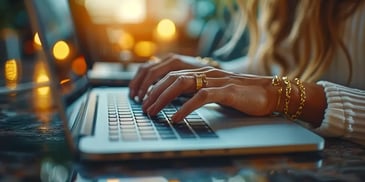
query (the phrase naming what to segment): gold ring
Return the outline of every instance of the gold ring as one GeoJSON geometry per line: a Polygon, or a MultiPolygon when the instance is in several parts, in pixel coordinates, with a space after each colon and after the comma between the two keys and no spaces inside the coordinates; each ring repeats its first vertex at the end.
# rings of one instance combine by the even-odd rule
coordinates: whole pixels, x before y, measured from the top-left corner
{"type": "Polygon", "coordinates": [[[196,90],[197,91],[204,87],[208,86],[207,85],[206,75],[204,74],[195,74],[196,90]]]}

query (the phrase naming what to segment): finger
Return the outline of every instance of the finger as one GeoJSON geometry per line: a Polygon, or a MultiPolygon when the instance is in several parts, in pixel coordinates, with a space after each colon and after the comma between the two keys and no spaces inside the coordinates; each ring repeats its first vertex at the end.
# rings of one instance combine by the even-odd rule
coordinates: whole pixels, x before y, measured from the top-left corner
{"type": "Polygon", "coordinates": [[[160,79],[165,75],[171,71],[173,71],[180,68],[176,65],[178,64],[174,64],[176,61],[176,57],[171,55],[171,56],[168,57],[155,66],[150,68],[147,72],[141,83],[137,94],[139,99],[142,100],[145,96],[149,87],[153,84],[159,79],[160,79]]]}
{"type": "Polygon", "coordinates": [[[156,94],[151,97],[153,97],[149,102],[149,103],[153,103],[152,105],[148,106],[147,113],[151,115],[155,115],[168,104],[177,97],[183,94],[187,93],[191,93],[195,91],[195,81],[194,77],[190,76],[180,76],[165,90],[162,92],[155,92],[150,94],[156,94]]]}
{"type": "Polygon", "coordinates": [[[143,105],[142,107],[144,111],[153,103],[157,96],[156,93],[161,93],[177,79],[178,79],[179,76],[184,76],[182,75],[194,77],[197,73],[203,73],[206,71],[210,69],[211,68],[204,67],[206,68],[187,69],[185,70],[173,71],[169,73],[154,85],[153,89],[150,89],[145,95],[149,96],[143,101],[143,105]]]}
{"type": "Polygon", "coordinates": [[[221,92],[220,88],[204,88],[200,90],[194,95],[194,96],[182,105],[182,107],[171,117],[172,122],[178,122],[182,121],[185,117],[195,110],[201,107],[206,104],[214,102],[221,94],[221,92]]]}
{"type": "MultiPolygon", "coordinates": [[[[156,57],[152,57],[151,59],[152,60],[147,63],[140,66],[137,71],[136,75],[133,80],[132,79],[129,85],[130,91],[130,97],[133,98],[137,96],[141,86],[144,86],[143,83],[149,71],[155,67],[158,67],[161,63],[163,61],[170,59],[173,55],[171,54],[166,57],[161,59],[156,57]]],[[[148,89],[149,87],[150,86],[145,87],[148,89]]],[[[151,85],[150,83],[149,85],[151,85]]]]}
{"type": "Polygon", "coordinates": [[[230,83],[222,83],[223,79],[217,79],[216,82],[213,82],[213,85],[217,85],[220,84],[223,86],[212,87],[208,88],[204,88],[198,91],[192,98],[182,105],[182,107],[172,116],[172,120],[173,122],[177,122],[181,121],[188,115],[195,110],[201,107],[206,104],[210,103],[214,103],[231,106],[235,107],[235,103],[240,102],[242,98],[238,97],[235,97],[240,94],[236,94],[241,90],[240,86],[230,83]]]}
{"type": "Polygon", "coordinates": [[[176,76],[172,75],[169,74],[169,75],[165,77],[155,84],[150,90],[147,94],[148,94],[148,96],[143,102],[142,108],[144,112],[146,112],[148,108],[157,98],[160,94],[161,93],[169,87],[177,78],[176,76]]]}
{"type": "Polygon", "coordinates": [[[211,77],[221,77],[225,76],[232,75],[232,73],[209,66],[207,66],[203,67],[194,69],[188,69],[176,71],[173,72],[176,74],[191,74],[189,75],[198,74],[204,74],[211,77]]]}
{"type": "Polygon", "coordinates": [[[159,79],[165,75],[169,72],[173,71],[174,74],[189,74],[201,72],[203,73],[211,71],[212,72],[219,73],[222,75],[223,71],[216,71],[218,70],[212,67],[205,67],[197,68],[193,69],[191,65],[189,65],[182,63],[180,59],[179,61],[179,56],[174,55],[170,55],[170,56],[166,58],[158,64],[146,70],[144,77],[140,78],[141,81],[138,88],[138,93],[136,93],[136,94],[140,100],[143,100],[146,94],[149,87],[159,79]],[[179,70],[181,67],[187,68],[191,68],[190,69],[179,70]],[[174,71],[178,70],[180,71],[174,71]]]}
{"type": "MultiPolygon", "coordinates": [[[[151,107],[151,111],[152,111],[152,109],[151,105],[163,98],[163,94],[168,94],[166,93],[171,92],[175,93],[176,94],[169,96],[172,98],[169,98],[162,104],[157,104],[157,106],[163,105],[164,106],[175,98],[181,95],[182,94],[186,94],[195,92],[196,88],[196,86],[195,75],[180,75],[178,76],[169,74],[169,78],[165,78],[157,83],[151,92],[150,92],[148,97],[144,102],[142,107],[145,112],[151,107]],[[173,88],[177,90],[173,90],[170,88],[173,88]],[[174,84],[174,86],[171,85],[174,84]]],[[[229,77],[222,77],[220,78],[206,78],[206,87],[220,87],[225,85],[231,81],[229,77]]],[[[161,108],[156,109],[159,110],[163,108],[161,108]]]]}
{"type": "Polygon", "coordinates": [[[175,74],[188,74],[201,73],[205,73],[210,70],[215,69],[212,67],[206,66],[208,67],[203,67],[191,69],[186,69],[175,71],[172,72],[175,74]]]}
{"type": "Polygon", "coordinates": [[[135,98],[133,97],[137,96],[137,91],[139,90],[139,86],[140,86],[147,73],[147,72],[150,68],[156,64],[151,63],[148,63],[141,65],[138,69],[134,78],[130,81],[129,86],[129,90],[130,90],[129,95],[131,98],[135,98]]]}

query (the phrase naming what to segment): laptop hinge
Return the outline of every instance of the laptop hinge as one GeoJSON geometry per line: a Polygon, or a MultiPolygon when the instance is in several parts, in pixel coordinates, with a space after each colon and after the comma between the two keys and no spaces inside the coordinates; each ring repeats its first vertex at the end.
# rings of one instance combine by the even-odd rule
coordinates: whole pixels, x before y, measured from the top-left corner
{"type": "Polygon", "coordinates": [[[88,136],[92,135],[94,130],[94,126],[96,115],[96,110],[98,102],[97,101],[98,96],[95,94],[91,93],[88,98],[87,100],[87,104],[85,105],[85,109],[83,114],[79,136],[88,136]]]}

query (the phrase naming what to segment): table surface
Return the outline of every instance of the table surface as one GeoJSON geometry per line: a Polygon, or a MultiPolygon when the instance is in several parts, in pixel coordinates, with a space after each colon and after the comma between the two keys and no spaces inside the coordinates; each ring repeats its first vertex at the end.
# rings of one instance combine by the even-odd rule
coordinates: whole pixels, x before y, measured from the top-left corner
{"type": "Polygon", "coordinates": [[[232,157],[219,157],[196,159],[174,160],[138,161],[89,164],[81,164],[73,161],[65,142],[61,122],[57,121],[46,123],[41,121],[37,118],[26,115],[4,112],[0,111],[0,181],[95,181],[95,179],[105,180],[118,178],[127,181],[220,181],[346,181],[362,181],[365,177],[365,147],[342,139],[327,138],[324,151],[317,153],[304,153],[261,155],[252,155],[232,157]]]}

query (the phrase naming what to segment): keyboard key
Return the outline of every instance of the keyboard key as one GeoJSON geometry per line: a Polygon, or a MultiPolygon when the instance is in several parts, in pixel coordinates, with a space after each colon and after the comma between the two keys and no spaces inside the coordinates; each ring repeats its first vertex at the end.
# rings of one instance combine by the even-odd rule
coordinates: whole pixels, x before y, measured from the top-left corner
{"type": "Polygon", "coordinates": [[[161,139],[166,140],[178,139],[177,138],[175,134],[168,135],[166,134],[167,135],[163,134],[165,135],[160,135],[161,139]]]}
{"type": "Polygon", "coordinates": [[[122,140],[125,141],[137,141],[139,139],[137,134],[122,134],[122,140]]]}
{"type": "Polygon", "coordinates": [[[159,138],[154,134],[143,134],[142,132],[141,137],[141,139],[144,140],[156,140],[159,138]]]}
{"type": "Polygon", "coordinates": [[[119,136],[115,135],[109,135],[109,140],[112,141],[119,141],[119,136]]]}
{"type": "Polygon", "coordinates": [[[145,113],[143,111],[140,104],[127,98],[123,98],[119,95],[110,94],[108,97],[108,109],[109,135],[110,135],[109,140],[118,141],[120,136],[123,141],[138,141],[139,139],[144,140],[156,140],[161,139],[161,140],[203,138],[213,138],[218,136],[214,132],[201,118],[195,111],[186,117],[186,124],[185,122],[174,124],[170,124],[170,120],[172,116],[179,108],[172,105],[171,104],[167,106],[155,116],[149,116],[145,113]]]}

